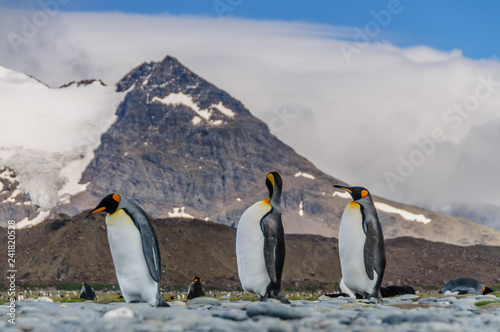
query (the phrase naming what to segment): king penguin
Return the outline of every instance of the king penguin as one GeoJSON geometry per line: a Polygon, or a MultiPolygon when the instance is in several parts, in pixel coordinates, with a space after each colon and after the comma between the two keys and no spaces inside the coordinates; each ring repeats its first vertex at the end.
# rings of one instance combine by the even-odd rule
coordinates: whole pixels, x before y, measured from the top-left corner
{"type": "Polygon", "coordinates": [[[348,204],[343,213],[340,225],[339,234],[339,251],[342,275],[345,286],[349,288],[354,294],[359,294],[364,298],[370,298],[374,297],[381,301],[380,287],[384,274],[386,263],[384,241],[382,230],[374,204],[370,194],[367,189],[360,187],[350,187],[334,185],[334,187],[342,189],[348,192],[351,196],[353,200],[348,204]]]}
{"type": "Polygon", "coordinates": [[[97,297],[92,287],[88,284],[84,282],[82,282],[82,286],[80,296],[80,298],[85,300],[96,301],[97,299],[97,297]]]}
{"type": "Polygon", "coordinates": [[[252,205],[242,215],[237,226],[236,245],[238,272],[243,289],[247,292],[259,296],[260,301],[265,301],[269,298],[275,298],[286,304],[290,303],[281,290],[281,280],[285,257],[285,250],[284,231],[281,216],[281,204],[282,178],[278,172],[271,172],[266,175],[266,183],[269,193],[267,198],[252,205]]]}
{"type": "Polygon", "coordinates": [[[200,278],[197,276],[196,275],[193,281],[188,288],[188,294],[187,299],[193,299],[197,297],[204,296],[205,296],[205,293],[202,286],[201,282],[201,278],[200,278]]]}
{"type": "Polygon", "coordinates": [[[107,229],[108,240],[118,282],[124,298],[127,303],[134,302],[146,302],[153,306],[169,306],[160,293],[161,271],[159,246],[155,232],[145,212],[136,204],[124,197],[115,193],[104,197],[101,201],[87,216],[103,211],[107,213],[105,220],[107,229]]]}
{"type": "Polygon", "coordinates": [[[494,291],[490,288],[485,286],[485,285],[474,279],[468,278],[458,278],[460,279],[449,280],[444,286],[440,292],[446,295],[455,295],[468,294],[485,295],[494,291]]]}

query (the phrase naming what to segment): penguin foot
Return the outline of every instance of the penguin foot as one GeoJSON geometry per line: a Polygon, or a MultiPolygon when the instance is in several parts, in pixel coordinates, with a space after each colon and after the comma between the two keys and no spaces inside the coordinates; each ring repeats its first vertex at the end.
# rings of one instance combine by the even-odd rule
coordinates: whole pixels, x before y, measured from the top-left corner
{"type": "Polygon", "coordinates": [[[270,295],[270,297],[272,297],[280,301],[281,303],[286,304],[290,304],[290,301],[286,299],[286,298],[283,292],[279,290],[278,291],[272,292],[270,295]]]}
{"type": "Polygon", "coordinates": [[[162,302],[164,303],[160,303],[156,306],[159,307],[170,307],[170,305],[166,302],[162,302]]]}
{"type": "Polygon", "coordinates": [[[367,299],[371,302],[369,303],[383,303],[383,299],[380,297],[371,297],[367,299]]]}
{"type": "Polygon", "coordinates": [[[165,300],[162,295],[157,298],[157,305],[155,306],[160,307],[170,307],[170,306],[165,300]]]}

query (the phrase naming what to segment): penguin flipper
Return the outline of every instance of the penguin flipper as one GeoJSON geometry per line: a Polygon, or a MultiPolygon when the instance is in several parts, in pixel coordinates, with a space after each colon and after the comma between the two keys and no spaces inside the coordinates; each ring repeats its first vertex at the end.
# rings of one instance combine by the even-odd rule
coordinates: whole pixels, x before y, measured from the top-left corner
{"type": "Polygon", "coordinates": [[[128,211],[129,208],[124,208],[124,210],[131,218],[141,234],[141,238],[143,253],[151,276],[156,283],[161,283],[161,268],[159,247],[157,238],[151,223],[143,210],[139,207],[135,206],[135,211],[128,211]]]}
{"type": "Polygon", "coordinates": [[[277,224],[271,214],[267,214],[261,221],[261,226],[264,236],[264,257],[267,271],[272,283],[277,284],[276,263],[276,258],[277,236],[277,224]]]}
{"type": "Polygon", "coordinates": [[[363,229],[366,235],[364,250],[364,257],[365,269],[368,277],[373,281],[374,275],[374,270],[378,276],[377,291],[380,286],[385,269],[386,263],[384,240],[383,238],[382,231],[376,212],[372,214],[367,213],[363,221],[363,229]]]}
{"type": "Polygon", "coordinates": [[[364,221],[363,224],[365,230],[366,238],[364,248],[364,260],[365,270],[368,277],[372,280],[374,279],[374,260],[377,242],[377,238],[376,233],[374,226],[371,222],[364,221]]]}

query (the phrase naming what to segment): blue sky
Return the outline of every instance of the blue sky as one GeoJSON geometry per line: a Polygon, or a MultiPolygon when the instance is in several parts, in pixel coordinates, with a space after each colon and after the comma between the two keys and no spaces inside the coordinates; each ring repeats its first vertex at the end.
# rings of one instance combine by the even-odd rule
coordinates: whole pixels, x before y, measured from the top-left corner
{"type": "Polygon", "coordinates": [[[39,9],[42,3],[57,1],[64,4],[59,7],[64,11],[84,11],[99,12],[118,11],[128,13],[155,14],[167,13],[177,15],[195,15],[213,17],[231,17],[264,20],[297,21],[352,27],[355,37],[354,27],[359,27],[362,31],[376,21],[372,13],[379,13],[393,4],[399,13],[390,16],[388,23],[380,33],[369,41],[380,41],[384,40],[401,47],[419,45],[425,45],[445,51],[460,49],[464,56],[475,59],[498,57],[500,50],[498,35],[500,24],[498,17],[500,10],[500,1],[413,1],[409,0],[393,1],[335,1],[327,0],[303,1],[277,0],[273,1],[255,0],[227,0],[191,1],[180,0],[172,1],[130,1],[116,0],[106,1],[94,0],[80,1],[76,0],[6,1],[0,0],[0,4],[7,7],[39,9]]]}

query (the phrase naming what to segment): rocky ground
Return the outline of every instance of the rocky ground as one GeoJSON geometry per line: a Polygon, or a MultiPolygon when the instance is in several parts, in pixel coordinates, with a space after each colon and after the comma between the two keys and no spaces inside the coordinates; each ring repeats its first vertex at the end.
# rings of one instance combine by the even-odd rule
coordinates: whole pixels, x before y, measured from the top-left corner
{"type": "Polygon", "coordinates": [[[74,303],[44,302],[30,298],[17,302],[15,326],[8,322],[9,307],[5,305],[0,306],[0,330],[13,331],[152,331],[308,331],[316,330],[339,331],[498,331],[500,327],[500,298],[493,295],[478,296],[436,297],[420,297],[416,295],[404,295],[399,297],[384,299],[383,303],[379,304],[365,300],[358,300],[347,298],[331,298],[324,296],[315,301],[297,300],[288,305],[274,302],[228,301],[207,297],[197,298],[187,302],[178,301],[170,302],[171,308],[155,308],[145,304],[112,303],[104,304],[89,302],[74,303]]]}

